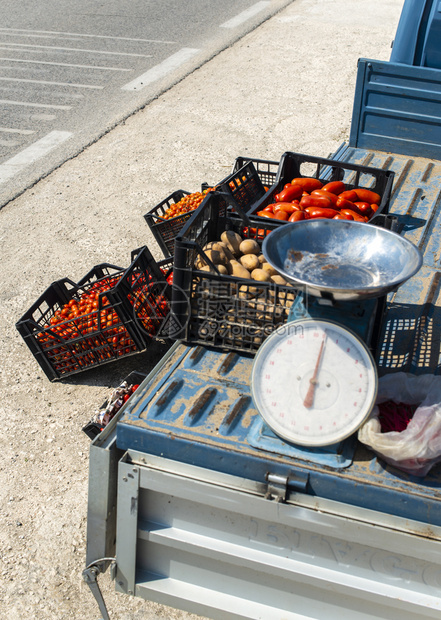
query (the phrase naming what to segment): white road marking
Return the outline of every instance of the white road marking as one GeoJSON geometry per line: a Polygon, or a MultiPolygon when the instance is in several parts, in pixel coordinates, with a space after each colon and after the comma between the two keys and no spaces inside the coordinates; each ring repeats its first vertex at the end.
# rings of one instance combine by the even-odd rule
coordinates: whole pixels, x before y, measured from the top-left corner
{"type": "Polygon", "coordinates": [[[11,46],[14,51],[22,50],[22,48],[32,48],[32,51],[39,50],[48,50],[57,52],[60,51],[72,51],[78,53],[86,53],[106,55],[138,57],[149,58],[153,56],[149,54],[143,54],[123,52],[119,52],[107,51],[92,49],[75,48],[56,46],[32,45],[33,44],[13,43],[11,42],[7,44],[11,46]]]}
{"type": "Polygon", "coordinates": [[[71,109],[71,106],[60,105],[44,104],[35,103],[29,102],[25,102],[9,100],[4,100],[0,99],[0,104],[19,106],[30,107],[45,108],[54,109],[67,110],[71,109]]]}
{"type": "Polygon", "coordinates": [[[66,131],[52,131],[45,136],[5,162],[0,165],[0,184],[4,183],[28,166],[47,154],[52,150],[70,138],[74,134],[66,131]]]}
{"type": "Polygon", "coordinates": [[[21,36],[22,33],[27,36],[33,36],[42,38],[41,35],[44,35],[45,38],[52,38],[61,36],[62,38],[71,36],[76,37],[85,38],[108,39],[119,41],[126,41],[164,44],[175,44],[174,41],[146,39],[123,37],[116,37],[108,35],[87,34],[56,31],[24,30],[24,29],[0,28],[0,33],[10,36],[21,36]]]}
{"type": "Polygon", "coordinates": [[[112,71],[122,71],[129,72],[133,70],[129,68],[110,67],[104,66],[65,63],[43,61],[24,59],[15,59],[4,57],[0,57],[0,60],[5,61],[21,63],[30,64],[37,64],[59,66],[73,68],[90,69],[112,71]]]}
{"type": "Polygon", "coordinates": [[[36,132],[33,130],[26,130],[22,129],[10,128],[0,127],[0,132],[10,133],[26,135],[29,135],[36,132]]]}
{"type": "Polygon", "coordinates": [[[0,80],[5,81],[9,81],[38,84],[49,85],[66,86],[75,88],[98,89],[103,89],[103,86],[91,85],[82,84],[76,83],[47,81],[18,78],[0,77],[0,80]]]}
{"type": "Polygon", "coordinates": [[[182,65],[200,51],[199,49],[191,48],[183,48],[166,59],[161,63],[152,68],[137,78],[120,88],[123,90],[139,90],[163,77],[170,72],[182,65]]]}
{"type": "Polygon", "coordinates": [[[239,14],[235,17],[220,25],[221,28],[227,28],[231,29],[236,27],[240,25],[270,5],[270,1],[260,1],[250,7],[244,11],[239,14]]]}

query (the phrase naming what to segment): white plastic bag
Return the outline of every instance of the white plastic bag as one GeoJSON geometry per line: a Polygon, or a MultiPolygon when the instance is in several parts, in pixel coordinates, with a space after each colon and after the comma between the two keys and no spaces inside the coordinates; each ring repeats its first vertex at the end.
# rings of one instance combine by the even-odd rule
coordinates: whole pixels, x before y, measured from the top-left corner
{"type": "Polygon", "coordinates": [[[401,372],[380,377],[376,403],[369,418],[360,428],[358,432],[358,439],[388,463],[403,471],[413,475],[421,477],[425,476],[434,465],[441,461],[441,376],[429,375],[417,376],[401,372]],[[406,429],[400,432],[390,432],[382,433],[379,418],[379,404],[388,401],[410,405],[418,405],[414,414],[406,429]]]}

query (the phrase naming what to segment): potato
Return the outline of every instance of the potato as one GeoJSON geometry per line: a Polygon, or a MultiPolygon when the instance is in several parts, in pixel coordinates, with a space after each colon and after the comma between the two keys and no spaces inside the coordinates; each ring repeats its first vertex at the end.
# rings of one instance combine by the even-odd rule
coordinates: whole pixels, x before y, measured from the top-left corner
{"type": "MultiPolygon", "coordinates": [[[[217,264],[216,267],[219,273],[224,275],[228,275],[228,270],[226,266],[221,264],[217,264]]],[[[209,265],[205,265],[199,268],[202,271],[210,272],[216,274],[218,273],[209,265]]]]}
{"type": "MultiPolygon", "coordinates": [[[[223,265],[227,266],[228,262],[229,262],[222,248],[219,245],[220,249],[209,249],[205,251],[206,256],[210,259],[213,264],[218,265],[223,265]]],[[[202,256],[199,256],[196,262],[196,266],[198,269],[202,267],[207,264],[205,260],[202,256]]]]}
{"type": "Polygon", "coordinates": [[[263,264],[262,262],[261,268],[269,273],[270,276],[277,275],[279,275],[277,271],[273,266],[266,262],[264,262],[263,264]]]}
{"type": "Polygon", "coordinates": [[[244,254],[239,260],[242,265],[251,272],[255,269],[260,266],[259,260],[255,254],[244,254]]]}
{"type": "Polygon", "coordinates": [[[230,230],[225,230],[221,235],[221,241],[225,243],[230,251],[236,256],[239,256],[240,254],[239,248],[242,241],[242,237],[237,233],[230,230]]]}
{"type": "Polygon", "coordinates": [[[270,281],[270,274],[266,271],[262,269],[258,268],[252,271],[251,276],[252,279],[258,281],[270,281]]]}
{"type": "Polygon", "coordinates": [[[261,255],[258,255],[258,259],[260,263],[261,264],[266,263],[266,259],[264,255],[263,254],[259,254],[261,255]]]}
{"type": "Polygon", "coordinates": [[[251,239],[246,239],[240,243],[239,250],[241,254],[253,254],[257,255],[260,254],[261,250],[259,245],[255,240],[251,239]]]}
{"type": "Polygon", "coordinates": [[[249,271],[238,261],[233,260],[235,261],[230,261],[231,271],[231,275],[232,275],[239,278],[246,279],[250,279],[251,275],[249,271]]]}
{"type": "Polygon", "coordinates": [[[271,275],[271,281],[275,283],[275,284],[282,285],[286,286],[288,284],[286,280],[281,276],[278,274],[274,274],[276,275],[271,275]]]}
{"type": "Polygon", "coordinates": [[[234,255],[228,247],[227,244],[221,241],[220,240],[219,245],[222,247],[225,254],[227,257],[229,261],[234,260],[234,255]]]}

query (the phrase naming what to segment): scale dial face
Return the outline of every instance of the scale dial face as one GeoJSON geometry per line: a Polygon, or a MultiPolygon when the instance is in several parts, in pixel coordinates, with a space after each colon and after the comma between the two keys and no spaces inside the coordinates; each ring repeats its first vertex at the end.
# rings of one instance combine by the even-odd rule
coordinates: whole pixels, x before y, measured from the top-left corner
{"type": "Polygon", "coordinates": [[[268,337],[258,351],[254,360],[251,381],[251,389],[254,402],[261,415],[273,432],[283,439],[295,444],[316,447],[335,444],[355,432],[367,418],[375,402],[378,386],[378,381],[375,363],[367,347],[353,332],[338,324],[327,320],[306,319],[291,322],[281,326],[268,337]]]}

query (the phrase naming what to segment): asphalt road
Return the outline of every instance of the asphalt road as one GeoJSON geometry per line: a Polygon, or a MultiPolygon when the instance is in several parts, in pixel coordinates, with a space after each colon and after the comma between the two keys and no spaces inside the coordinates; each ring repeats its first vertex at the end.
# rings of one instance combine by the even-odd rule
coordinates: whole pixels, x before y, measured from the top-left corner
{"type": "Polygon", "coordinates": [[[184,3],[180,0],[140,0],[130,1],[115,0],[104,3],[96,0],[80,0],[72,4],[53,0],[32,3],[3,0],[2,23],[0,27],[0,208],[68,159],[73,157],[131,114],[141,108],[293,0],[254,1],[250,0],[193,0],[184,3]]]}

